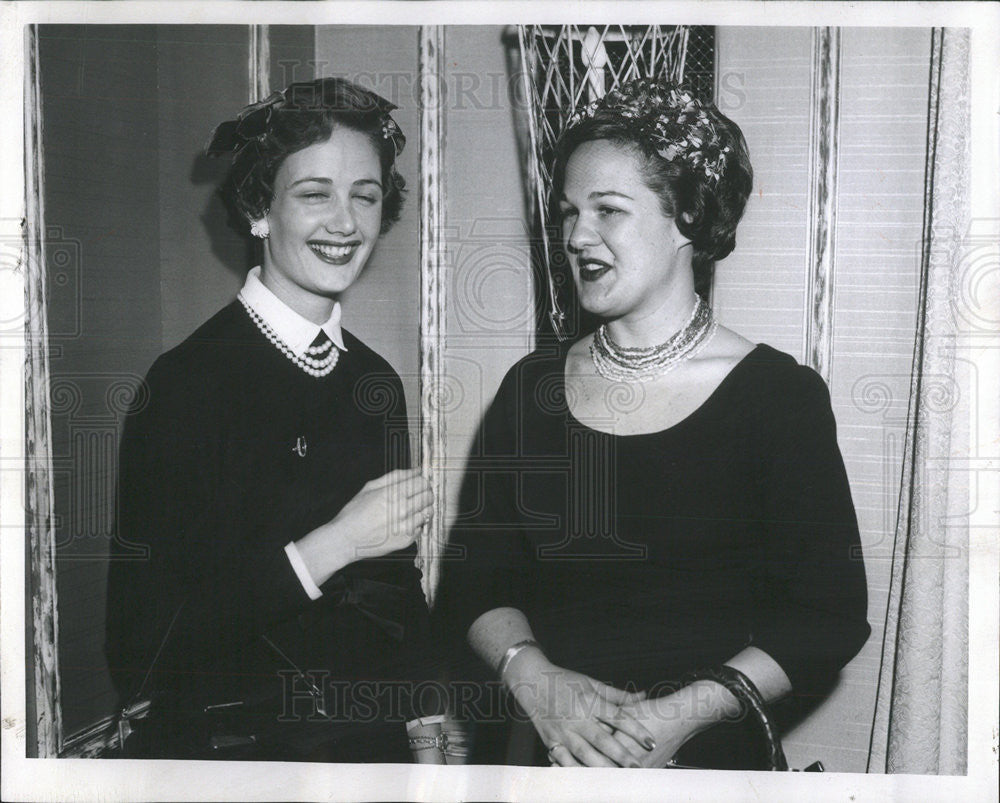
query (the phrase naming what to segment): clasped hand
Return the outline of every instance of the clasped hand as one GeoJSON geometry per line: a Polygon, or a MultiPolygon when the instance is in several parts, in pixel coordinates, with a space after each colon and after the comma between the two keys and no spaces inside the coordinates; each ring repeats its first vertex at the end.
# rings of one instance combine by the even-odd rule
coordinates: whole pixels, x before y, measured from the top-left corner
{"type": "MultiPolygon", "coordinates": [[[[661,768],[666,766],[680,748],[695,733],[691,722],[682,714],[679,706],[672,695],[652,700],[641,700],[624,704],[621,709],[623,713],[646,725],[655,736],[656,744],[654,749],[646,752],[639,758],[639,766],[661,768]]],[[[619,729],[614,732],[614,739],[633,753],[638,753],[639,744],[632,735],[623,730],[619,729]]]]}
{"type": "Polygon", "coordinates": [[[631,693],[607,685],[583,674],[559,667],[545,661],[534,665],[529,672],[525,665],[509,685],[518,703],[528,715],[549,752],[551,763],[563,766],[638,767],[643,765],[643,760],[655,746],[653,734],[623,706],[640,702],[644,695],[640,693],[631,693]],[[614,738],[614,731],[628,735],[628,742],[614,738]]]}

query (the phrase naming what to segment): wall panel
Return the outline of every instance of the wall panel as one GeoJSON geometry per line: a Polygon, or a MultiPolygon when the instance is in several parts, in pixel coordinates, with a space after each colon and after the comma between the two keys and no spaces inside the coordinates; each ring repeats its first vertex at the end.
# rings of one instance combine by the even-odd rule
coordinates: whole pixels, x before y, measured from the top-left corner
{"type": "Polygon", "coordinates": [[[804,306],[803,251],[807,236],[808,173],[811,69],[811,33],[809,29],[718,28],[717,38],[717,96],[720,109],[743,127],[755,173],[753,193],[737,235],[736,251],[717,265],[714,298],[720,321],[756,342],[764,342],[798,357],[804,343],[801,323],[804,306]]]}
{"type": "MultiPolygon", "coordinates": [[[[834,701],[846,722],[867,723],[872,715],[887,597],[913,351],[921,234],[930,36],[929,29],[856,29],[843,30],[837,244],[833,332],[833,357],[830,384],[834,408],[861,529],[869,582],[869,617],[874,633],[861,654],[842,674],[849,691],[840,691],[834,701]]],[[[867,740],[851,746],[850,759],[852,770],[867,761],[867,740]]],[[[801,738],[821,739],[820,723],[808,722],[801,738]]]]}
{"type": "Polygon", "coordinates": [[[400,108],[392,113],[408,140],[397,166],[407,183],[408,191],[401,218],[379,241],[360,278],[343,296],[344,325],[387,360],[403,379],[408,412],[413,420],[419,407],[418,384],[419,284],[419,212],[418,207],[419,121],[417,73],[417,28],[410,26],[318,26],[315,30],[316,75],[343,76],[382,95],[400,108]]]}
{"type": "MultiPolygon", "coordinates": [[[[839,684],[812,714],[790,730],[786,740],[791,764],[799,766],[820,757],[829,770],[861,772],[865,769],[886,604],[891,540],[894,527],[913,343],[922,207],[929,31],[921,29],[842,29],[841,36],[835,247],[833,266],[832,358],[829,381],[838,434],[858,514],[869,584],[869,620],[875,632],[860,654],[842,673],[839,684]]],[[[805,311],[809,301],[808,233],[813,223],[808,203],[812,29],[719,28],[718,39],[719,106],[744,128],[755,170],[755,190],[740,228],[736,252],[718,265],[714,300],[721,321],[754,340],[767,342],[803,361],[805,311]]]]}
{"type": "Polygon", "coordinates": [[[461,474],[474,434],[506,371],[534,346],[534,293],[523,202],[522,175],[523,167],[518,152],[509,76],[501,26],[468,26],[446,28],[447,88],[445,170],[447,186],[446,235],[449,271],[447,322],[446,369],[450,384],[462,397],[448,417],[448,461],[449,515],[456,503],[461,474]]]}
{"type": "Polygon", "coordinates": [[[140,377],[160,349],[158,177],[156,74],[156,37],[149,26],[57,26],[40,27],[45,209],[48,236],[47,251],[53,456],[61,698],[64,734],[68,736],[109,712],[114,699],[103,658],[105,559],[114,501],[116,444],[121,408],[112,388],[140,377]]]}
{"type": "Polygon", "coordinates": [[[159,186],[160,272],[164,351],[175,346],[235,297],[253,257],[244,238],[228,225],[226,210],[215,193],[228,168],[228,156],[209,157],[201,153],[217,123],[233,117],[248,101],[248,27],[168,25],[156,27],[158,50],[158,98],[159,186]]]}

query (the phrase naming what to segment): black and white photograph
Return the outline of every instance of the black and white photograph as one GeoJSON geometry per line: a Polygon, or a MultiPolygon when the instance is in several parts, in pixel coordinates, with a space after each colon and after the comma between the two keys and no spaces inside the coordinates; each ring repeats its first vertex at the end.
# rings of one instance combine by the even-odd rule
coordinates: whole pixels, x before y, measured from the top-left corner
{"type": "Polygon", "coordinates": [[[1000,3],[232,2],[9,2],[0,7],[4,50],[0,342],[3,800],[997,800],[1000,571],[1000,3]]]}

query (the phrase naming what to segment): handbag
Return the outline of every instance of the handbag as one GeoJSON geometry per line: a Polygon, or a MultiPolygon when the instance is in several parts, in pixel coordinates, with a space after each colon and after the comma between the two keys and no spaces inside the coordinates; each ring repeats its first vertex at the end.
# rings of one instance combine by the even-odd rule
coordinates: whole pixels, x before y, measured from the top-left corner
{"type": "MultiPolygon", "coordinates": [[[[108,755],[129,758],[254,759],[277,758],[290,761],[290,753],[276,736],[269,706],[275,699],[275,695],[242,699],[226,699],[213,704],[196,707],[174,693],[161,691],[145,695],[146,686],[168,641],[184,605],[183,600],[174,613],[137,690],[117,714],[117,750],[112,748],[108,755]]],[[[392,615],[401,603],[399,594],[393,595],[392,590],[403,593],[394,585],[364,578],[341,578],[329,593],[340,592],[342,602],[351,606],[397,641],[403,639],[403,625],[392,615]]],[[[259,637],[304,686],[313,699],[316,712],[325,718],[324,693],[277,643],[263,633],[259,637]]],[[[302,741],[302,750],[309,750],[309,739],[302,741]]],[[[327,741],[328,734],[317,734],[316,739],[327,741]]]]}
{"type": "Polygon", "coordinates": [[[256,757],[259,751],[258,738],[241,727],[240,715],[245,701],[239,700],[204,706],[199,710],[186,709],[173,693],[167,692],[143,693],[185,603],[182,601],[174,613],[138,688],[118,713],[116,719],[117,745],[113,745],[106,756],[120,758],[214,758],[227,759],[256,757]],[[166,710],[172,713],[165,717],[166,710]]]}
{"type": "MultiPolygon", "coordinates": [[[[172,692],[162,691],[145,694],[146,686],[156,666],[184,605],[183,600],[173,615],[137,690],[116,716],[117,744],[112,746],[106,755],[110,757],[134,758],[213,759],[268,759],[276,748],[271,743],[273,734],[252,732],[257,729],[250,723],[261,724],[261,709],[267,706],[269,699],[231,699],[212,704],[195,707],[172,692]]],[[[323,693],[282,649],[264,633],[259,637],[294,673],[314,699],[317,712],[324,716],[323,693]]],[[[274,757],[284,757],[279,748],[274,757]]]]}
{"type": "MultiPolygon", "coordinates": [[[[720,684],[733,694],[739,703],[741,710],[740,719],[747,721],[752,730],[756,731],[763,744],[764,759],[761,766],[751,768],[772,771],[796,771],[789,768],[778,729],[760,692],[745,674],[727,664],[716,667],[697,670],[685,675],[680,686],[686,686],[698,680],[709,680],[720,684]]],[[[705,766],[685,761],[684,755],[691,752],[689,745],[696,742],[697,737],[681,747],[676,756],[666,764],[666,768],[681,769],[705,769],[705,766]]],[[[806,772],[824,772],[824,767],[820,761],[814,761],[801,771],[806,772]]]]}

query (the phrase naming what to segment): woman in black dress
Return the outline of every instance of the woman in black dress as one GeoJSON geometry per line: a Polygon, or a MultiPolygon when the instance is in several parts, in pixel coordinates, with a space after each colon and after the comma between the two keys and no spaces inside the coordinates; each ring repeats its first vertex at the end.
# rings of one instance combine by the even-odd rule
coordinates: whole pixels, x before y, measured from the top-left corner
{"type": "Polygon", "coordinates": [[[568,766],[663,766],[672,760],[734,768],[754,766],[745,723],[716,725],[741,711],[730,689],[739,677],[753,684],[765,701],[818,694],[867,639],[866,584],[857,526],[826,387],[817,374],[767,345],[756,345],[716,323],[702,296],[713,262],[730,253],[753,179],[742,132],[714,106],[675,86],[642,79],[625,85],[575,115],[561,141],[554,175],[564,244],[582,308],[603,321],[597,331],[573,343],[536,351],[511,368],[485,418],[452,542],[465,558],[447,563],[439,603],[443,620],[464,637],[532,721],[538,738],[533,761],[568,766]],[[698,670],[703,678],[683,686],[683,675],[698,670]]]}
{"type": "Polygon", "coordinates": [[[399,217],[405,185],[394,164],[405,141],[383,98],[338,78],[291,85],[218,127],[208,153],[234,153],[224,193],[261,245],[262,264],[251,271],[238,297],[178,346],[156,360],[126,425],[120,449],[119,507],[108,589],[107,656],[123,704],[150,697],[153,709],[129,744],[128,755],[182,758],[238,758],[331,761],[409,761],[406,721],[424,713],[405,691],[430,674],[426,635],[428,615],[412,544],[431,508],[430,487],[411,464],[402,382],[385,360],[340,326],[340,294],[357,280],[379,236],[399,217]]]}

